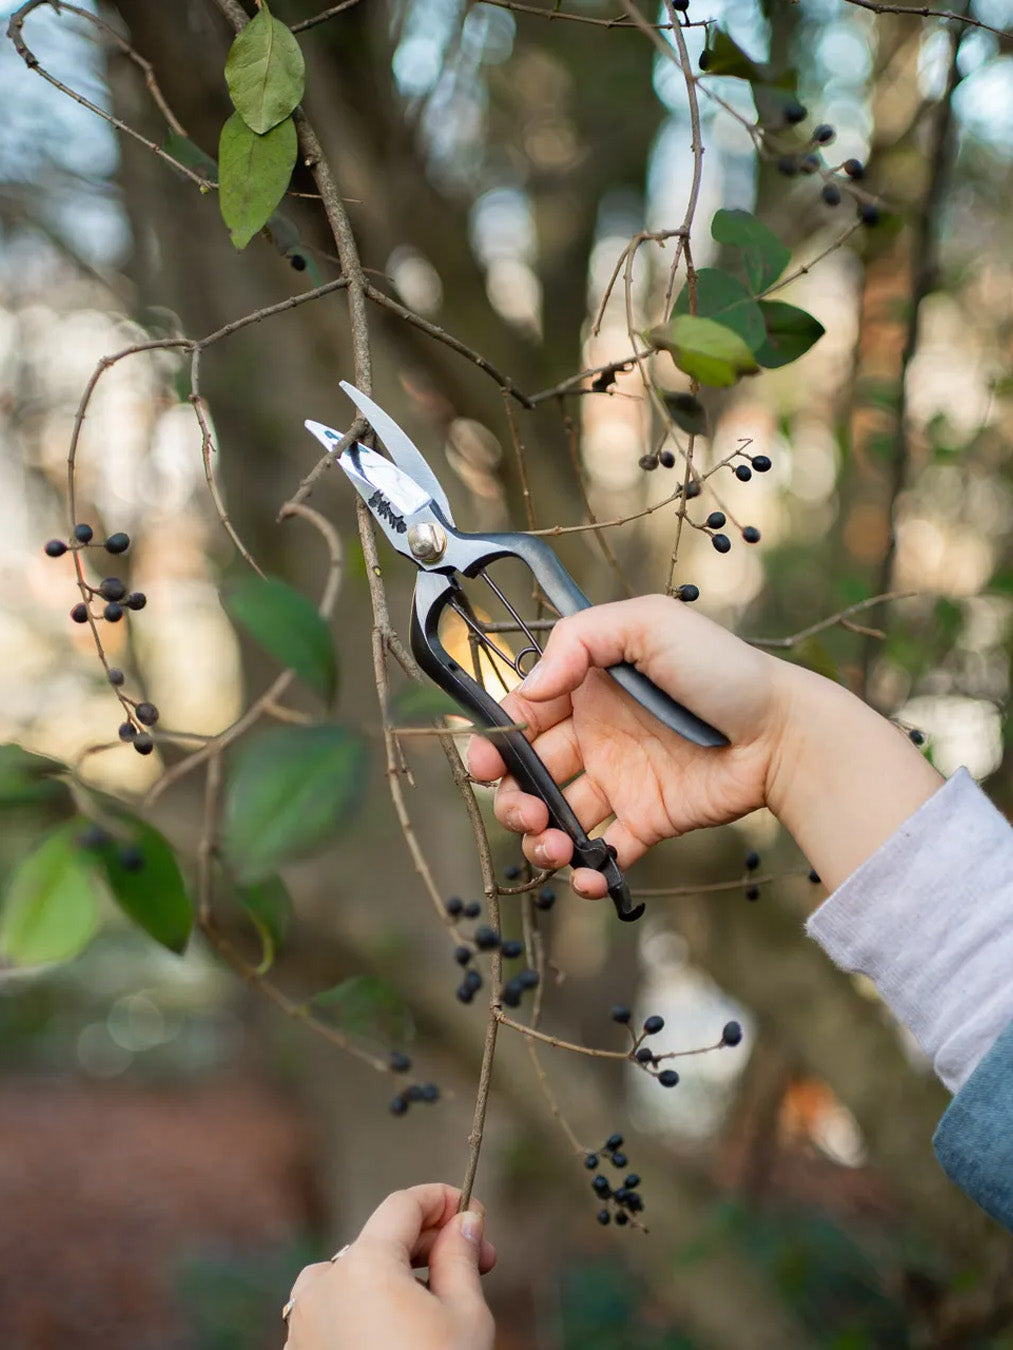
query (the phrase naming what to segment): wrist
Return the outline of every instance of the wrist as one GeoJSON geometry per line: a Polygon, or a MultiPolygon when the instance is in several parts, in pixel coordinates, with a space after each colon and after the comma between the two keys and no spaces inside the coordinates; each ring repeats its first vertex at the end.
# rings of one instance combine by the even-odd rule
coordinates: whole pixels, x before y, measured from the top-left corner
{"type": "Polygon", "coordinates": [[[796,841],[829,890],[834,890],[869,857],[941,786],[943,779],[905,735],[848,690],[801,667],[776,660],[775,690],[777,735],[768,771],[767,803],[796,841]]]}

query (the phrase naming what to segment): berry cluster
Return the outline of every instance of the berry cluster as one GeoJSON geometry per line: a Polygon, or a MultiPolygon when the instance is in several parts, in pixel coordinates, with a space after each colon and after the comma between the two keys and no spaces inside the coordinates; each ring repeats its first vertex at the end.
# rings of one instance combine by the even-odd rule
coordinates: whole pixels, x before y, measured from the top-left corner
{"type": "MultiPolygon", "coordinates": [[[[664,1020],[659,1014],[652,1014],[646,1018],[643,1024],[641,1033],[638,1037],[630,1030],[633,1041],[630,1052],[635,1062],[647,1072],[656,1078],[663,1087],[669,1088],[677,1086],[680,1080],[679,1075],[675,1069],[658,1070],[659,1057],[647,1046],[643,1043],[646,1038],[660,1033],[664,1028],[664,1020]]],[[[625,1005],[615,1005],[611,1011],[611,1018],[614,1022],[629,1027],[632,1011],[625,1005]]]]}
{"type": "Polygon", "coordinates": [[[392,1098],[389,1104],[389,1110],[392,1115],[399,1117],[407,1114],[409,1107],[412,1103],[421,1102],[432,1104],[439,1100],[440,1095],[438,1086],[434,1083],[413,1084],[392,1098]]]}
{"type": "MultiPolygon", "coordinates": [[[[821,148],[832,144],[836,138],[836,130],[831,124],[822,123],[814,128],[805,147],[777,156],[777,170],[786,177],[801,175],[820,175],[824,180],[820,195],[826,206],[835,207],[841,204],[843,197],[842,187],[856,202],[858,216],[862,223],[872,226],[879,222],[881,215],[879,206],[860,190],[853,189],[851,185],[864,179],[866,170],[862,161],[851,157],[833,167],[827,167],[822,156],[821,148]]],[[[790,125],[796,125],[806,120],[809,112],[799,103],[793,99],[785,108],[785,121],[790,125]]]]}
{"type": "Polygon", "coordinates": [[[613,1221],[619,1226],[626,1226],[634,1216],[643,1211],[644,1205],[639,1189],[641,1182],[640,1176],[633,1172],[627,1174],[620,1185],[614,1188],[605,1173],[597,1171],[604,1157],[619,1171],[625,1171],[629,1164],[627,1156],[622,1150],[624,1141],[622,1135],[614,1132],[605,1142],[599,1151],[586,1153],[584,1164],[587,1169],[596,1173],[591,1182],[592,1189],[604,1206],[597,1211],[597,1221],[604,1226],[613,1221]]]}
{"type": "MultiPolygon", "coordinates": [[[[470,1004],[483,985],[483,977],[473,963],[479,953],[490,953],[498,948],[506,961],[516,960],[524,956],[524,943],[516,939],[503,940],[489,924],[481,923],[474,928],[471,942],[458,944],[454,950],[454,959],[464,970],[463,978],[456,990],[456,996],[461,1003],[470,1004]]],[[[535,969],[525,968],[505,983],[502,992],[502,1003],[510,1008],[519,1008],[524,993],[537,987],[541,979],[535,969]]],[[[453,920],[478,918],[482,912],[479,901],[466,902],[455,896],[446,901],[446,912],[453,920]]],[[[544,887],[541,895],[549,894],[549,900],[541,908],[550,908],[555,899],[555,894],[544,887]]]]}

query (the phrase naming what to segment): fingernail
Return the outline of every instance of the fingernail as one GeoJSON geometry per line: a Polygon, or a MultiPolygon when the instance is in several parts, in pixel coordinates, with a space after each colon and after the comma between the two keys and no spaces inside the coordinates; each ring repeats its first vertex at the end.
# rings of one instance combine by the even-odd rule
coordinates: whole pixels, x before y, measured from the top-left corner
{"type": "Polygon", "coordinates": [[[544,667],[542,663],[538,661],[532,668],[519,686],[520,692],[527,694],[535,693],[542,682],[544,678],[544,667]]]}
{"type": "Polygon", "coordinates": [[[477,1247],[481,1245],[484,1229],[484,1218],[480,1213],[473,1211],[465,1211],[461,1223],[461,1231],[464,1238],[477,1247]]]}
{"type": "Polygon", "coordinates": [[[534,860],[539,867],[546,868],[552,865],[546,845],[539,844],[533,848],[534,860]]]}

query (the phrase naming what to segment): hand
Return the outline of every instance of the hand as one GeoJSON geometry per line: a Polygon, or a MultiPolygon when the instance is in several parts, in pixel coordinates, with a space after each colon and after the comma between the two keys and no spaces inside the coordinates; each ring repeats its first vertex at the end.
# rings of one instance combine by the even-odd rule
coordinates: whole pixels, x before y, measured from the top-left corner
{"type": "MultiPolygon", "coordinates": [[[[587,609],[556,623],[536,670],[502,703],[511,719],[528,724],[527,735],[588,832],[613,817],[604,834],[625,870],[660,840],[737,819],[766,804],[791,832],[830,890],[841,884],[943,781],[903,734],[838,684],[756,649],[674,599],[653,596],[587,609]],[[731,744],[722,748],[701,748],[662,726],[603,672],[606,666],[629,661],[678,701],[723,732],[731,744]]],[[[495,812],[502,825],[524,835],[523,852],[538,867],[556,869],[570,861],[573,843],[564,832],[548,828],[548,809],[506,775],[496,789],[495,812]]],[[[468,749],[468,770],[481,781],[500,779],[506,769],[493,740],[473,738],[468,749]]],[[[604,896],[607,884],[600,872],[576,868],[570,885],[588,898],[604,896]]]]}
{"type": "Polygon", "coordinates": [[[372,1350],[372,1346],[404,1350],[493,1350],[494,1322],[480,1287],[480,1276],[494,1267],[496,1251],[483,1237],[484,1213],[480,1205],[458,1215],[460,1191],[444,1184],[428,1184],[393,1193],[379,1206],[340,1260],[304,1267],[294,1283],[285,1350],[372,1350]],[[413,1268],[429,1266],[428,1286],[412,1274],[413,1268]]]}
{"type": "MultiPolygon", "coordinates": [[[[626,869],[659,840],[737,819],[765,802],[769,771],[780,731],[778,663],[674,599],[653,596],[585,610],[556,624],[536,669],[502,704],[512,719],[528,724],[527,736],[557,782],[572,780],[563,792],[586,831],[615,815],[603,837],[617,849],[619,866],[626,869]],[[702,748],[664,727],[603,673],[604,666],[629,661],[677,700],[722,731],[732,743],[726,748],[702,748]]],[[[504,777],[496,793],[495,812],[502,825],[525,834],[524,853],[538,867],[556,868],[570,861],[573,843],[564,832],[548,828],[548,810],[539,798],[524,794],[511,777],[504,777]]],[[[468,763],[472,775],[484,781],[502,777],[506,769],[493,741],[474,739],[469,746],[468,763]]],[[[572,887],[591,898],[606,894],[605,878],[591,869],[576,869],[572,887]]]]}

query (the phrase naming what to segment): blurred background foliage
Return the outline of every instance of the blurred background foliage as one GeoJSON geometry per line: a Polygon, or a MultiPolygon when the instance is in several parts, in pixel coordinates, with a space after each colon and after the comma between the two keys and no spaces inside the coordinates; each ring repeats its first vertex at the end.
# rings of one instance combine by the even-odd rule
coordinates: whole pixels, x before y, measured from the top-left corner
{"type": "MultiPolygon", "coordinates": [[[[779,878],[749,905],[743,888],[656,901],[632,932],[562,892],[545,926],[564,982],[547,993],[546,1024],[567,1038],[611,1045],[610,1004],[663,1013],[678,1046],[713,1044],[730,1015],[747,1028],[741,1049],[688,1060],[679,1090],[663,1094],[643,1076],[546,1051],[541,1060],[563,1112],[588,1147],[618,1129],[643,1183],[651,1235],[597,1229],[587,1173],[550,1117],[526,1051],[504,1035],[479,1183],[502,1260],[489,1285],[502,1347],[997,1347],[1013,1345],[1009,1242],[944,1180],[928,1143],[946,1096],[865,983],[836,972],[800,931],[819,895],[790,841],[766,814],[655,850],[634,884],[698,886],[740,878],[748,848],[779,878]]],[[[699,585],[702,609],[745,635],[784,639],[880,591],[917,591],[783,652],[834,674],[911,730],[946,774],[965,763],[1004,810],[1013,808],[1008,702],[1013,645],[1011,515],[1013,37],[837,0],[690,0],[690,20],[717,19],[754,59],[794,65],[811,119],[837,128],[830,164],[855,156],[901,228],[852,231],[853,205],[826,206],[812,177],[785,177],[717,103],[702,99],[706,155],[694,240],[696,266],[721,261],[708,224],[718,207],[754,209],[792,249],[790,299],[817,315],[828,333],[800,362],[705,396],[710,432],[695,448],[704,468],[746,442],[774,468],[744,484],[722,470],[697,504],[760,528],[763,542],[718,556],[702,531],[682,539],[675,581],[699,585]]],[[[297,1001],[353,975],[383,975],[411,1008],[416,1065],[442,1085],[440,1105],[389,1118],[389,1084],[268,1007],[195,941],[183,960],[155,947],[110,911],[90,947],[66,966],[0,972],[0,1337],[11,1347],[266,1347],[281,1343],[276,1313],[298,1265],[343,1240],[392,1185],[461,1176],[484,1016],[454,1000],[455,968],[409,863],[382,779],[364,571],[348,489],[326,476],[312,498],[342,534],[347,563],[333,628],[341,668],[340,713],[372,746],[357,823],[321,858],[286,869],[296,915],[275,975],[297,1001]]],[[[681,74],[638,33],[461,0],[363,0],[303,34],[309,111],[332,161],[373,283],[488,358],[528,394],[630,353],[622,286],[592,324],[616,260],[633,234],[680,224],[693,169],[681,74]]],[[[0,547],[0,738],[75,765],[92,786],[137,799],[180,753],[82,752],[115,739],[117,709],[83,631],[65,617],[76,597],[69,561],[43,558],[42,542],[65,533],[66,449],[80,392],[102,355],[148,337],[203,333],[338,273],[316,202],[290,197],[283,229],[235,254],[213,199],[25,69],[8,44],[0,50],[5,115],[0,144],[0,547]],[[290,268],[294,238],[311,266],[290,268]]],[[[230,723],[277,668],[230,626],[217,593],[234,555],[208,501],[184,366],[168,352],[125,360],[106,375],[84,428],[78,474],[80,517],[134,536],[129,579],[149,594],[148,610],[110,638],[111,655],[161,708],[164,725],[210,736],[230,723]]],[[[351,416],[336,381],[352,374],[345,301],[340,292],[240,333],[207,351],[202,380],[218,448],[216,475],[234,524],[268,570],[315,597],[325,568],[320,545],[275,512],[315,461],[303,417],[342,425],[351,416]]],[[[434,459],[466,528],[520,527],[525,516],[501,391],[462,356],[379,308],[370,315],[377,395],[434,459]]],[[[517,413],[538,525],[579,523],[584,509],[570,451],[578,449],[590,505],[605,519],[636,514],[671,493],[675,474],[638,467],[658,436],[634,375],[603,391],[517,413]]],[[[86,2],[152,62],[165,97],[192,141],[212,155],[229,107],[222,74],[231,31],[209,0],[86,2]]],[[[69,13],[39,8],[25,33],[50,71],[160,144],[167,131],[136,67],[69,13]]],[[[439,754],[411,747],[413,820],[444,893],[477,894],[474,849],[439,754]]],[[[665,587],[674,519],[662,509],[610,532],[617,563],[635,592],[665,587]]],[[[3,805],[0,866],[7,873],[60,810],[46,795],[3,805]]],[[[191,871],[202,806],[194,780],[183,780],[153,813],[191,871]]],[[[637,327],[657,322],[672,244],[639,250],[629,293],[637,327]]],[[[596,600],[624,593],[591,535],[561,540],[563,560],[596,600]]],[[[381,554],[396,624],[406,615],[412,570],[381,554]]],[[[1013,24],[1009,0],[953,6],[999,31],[1013,24]]],[[[744,83],[723,77],[711,86],[747,119],[753,115],[744,83]]],[[[275,13],[293,25],[316,12],[309,0],[276,0],[275,13]]],[[[236,909],[221,920],[253,958],[258,946],[236,909]]],[[[607,0],[568,0],[566,13],[613,19],[607,0]]],[[[513,841],[493,832],[499,867],[516,861],[513,841]]],[[[687,383],[660,357],[657,377],[677,391],[687,383]]],[[[695,61],[704,28],[685,32],[695,61]]]]}

